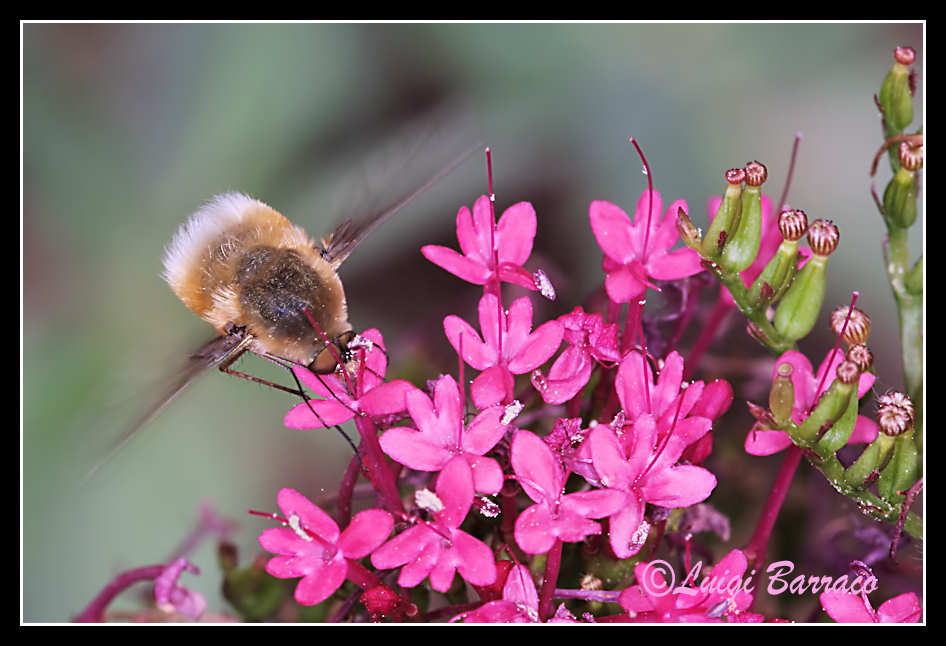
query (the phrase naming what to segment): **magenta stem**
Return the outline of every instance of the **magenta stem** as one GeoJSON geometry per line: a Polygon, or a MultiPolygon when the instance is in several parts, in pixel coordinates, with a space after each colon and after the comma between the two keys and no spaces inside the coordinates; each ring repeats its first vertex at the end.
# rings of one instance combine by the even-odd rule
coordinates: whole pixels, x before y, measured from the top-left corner
{"type": "Polygon", "coordinates": [[[388,510],[396,514],[404,514],[404,508],[397,488],[395,475],[384,456],[379,443],[377,429],[370,417],[360,415],[355,417],[356,426],[362,439],[361,443],[365,450],[365,464],[368,477],[375,489],[381,496],[388,510]]]}
{"type": "Polygon", "coordinates": [[[350,523],[352,514],[352,498],[354,494],[354,490],[360,471],[360,464],[359,457],[356,453],[350,460],[342,479],[339,487],[337,503],[337,522],[340,528],[344,529],[350,523]]]}
{"type": "Polygon", "coordinates": [[[803,455],[803,450],[793,444],[788,449],[764,508],[755,532],[748,546],[743,550],[751,566],[761,564],[764,560],[768,542],[783,503],[790,487],[792,480],[803,455]]]}
{"type": "Polygon", "coordinates": [[[132,585],[141,581],[156,579],[164,570],[166,566],[162,564],[142,567],[127,571],[119,574],[106,586],[74,620],[75,622],[86,623],[103,622],[106,608],[119,594],[132,585]]]}
{"type": "Polygon", "coordinates": [[[562,554],[562,540],[556,539],[552,549],[548,552],[546,562],[542,586],[540,593],[538,612],[540,619],[547,619],[553,615],[552,607],[554,598],[555,587],[560,570],[562,554]]]}

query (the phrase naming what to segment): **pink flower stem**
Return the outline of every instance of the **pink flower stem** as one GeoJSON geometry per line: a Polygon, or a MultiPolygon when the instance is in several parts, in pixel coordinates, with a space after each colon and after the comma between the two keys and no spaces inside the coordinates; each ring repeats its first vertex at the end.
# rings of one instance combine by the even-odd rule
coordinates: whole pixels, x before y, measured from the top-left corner
{"type": "Polygon", "coordinates": [[[559,599],[578,599],[586,601],[594,601],[608,603],[618,603],[619,597],[622,591],[620,590],[593,590],[571,589],[556,589],[554,592],[554,598],[559,599]]]}
{"type": "Polygon", "coordinates": [[[73,621],[83,623],[103,622],[106,608],[116,596],[132,585],[141,581],[156,579],[166,569],[164,564],[141,567],[118,574],[73,621]]]}
{"type": "Polygon", "coordinates": [[[348,566],[347,579],[364,590],[377,586],[384,585],[380,579],[357,560],[350,558],[346,558],[348,566]]]}
{"type": "Polygon", "coordinates": [[[552,616],[552,608],[554,597],[555,588],[560,570],[562,554],[562,540],[556,539],[554,545],[547,554],[542,586],[540,593],[538,612],[540,619],[548,618],[552,616]]]}
{"type": "Polygon", "coordinates": [[[366,458],[365,463],[369,480],[381,496],[388,510],[396,514],[404,514],[404,508],[396,484],[396,479],[394,473],[384,457],[379,443],[377,430],[370,417],[358,414],[355,418],[356,426],[362,439],[361,445],[365,448],[366,458]]]}
{"type": "Polygon", "coordinates": [[[701,332],[690,352],[685,363],[685,372],[683,379],[689,379],[694,369],[699,363],[700,359],[714,339],[724,327],[725,321],[733,307],[728,303],[720,298],[711,313],[708,322],[703,327],[701,332]]]}
{"type": "Polygon", "coordinates": [[[509,479],[505,481],[500,493],[501,515],[500,531],[503,541],[508,545],[516,545],[514,537],[514,528],[518,513],[518,504],[517,497],[519,489],[518,483],[513,479],[509,479]]]}
{"type": "Polygon", "coordinates": [[[337,509],[337,516],[336,520],[340,528],[346,528],[350,522],[352,514],[352,499],[355,487],[360,471],[361,464],[357,454],[351,458],[344,474],[338,490],[337,509]]]}
{"type": "Polygon", "coordinates": [[[775,523],[790,486],[795,473],[803,455],[803,450],[793,444],[788,449],[764,508],[760,519],[750,543],[743,551],[751,567],[761,564],[764,559],[768,543],[775,523]]]}

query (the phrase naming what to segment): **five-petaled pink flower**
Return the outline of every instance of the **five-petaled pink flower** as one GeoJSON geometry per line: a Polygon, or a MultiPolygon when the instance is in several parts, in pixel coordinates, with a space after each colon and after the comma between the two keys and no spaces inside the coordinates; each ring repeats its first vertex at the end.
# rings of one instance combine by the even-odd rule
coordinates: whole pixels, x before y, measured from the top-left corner
{"type": "Polygon", "coordinates": [[[480,410],[497,403],[510,403],[513,398],[514,375],[531,372],[549,359],[560,347],[564,331],[562,324],[557,321],[547,321],[532,332],[533,308],[528,296],[513,301],[507,312],[502,310],[500,302],[494,294],[486,293],[480,299],[478,309],[482,337],[463,319],[453,314],[444,318],[444,330],[452,346],[467,364],[482,372],[474,379],[471,389],[472,400],[480,410]]]}
{"type": "Polygon", "coordinates": [[[605,324],[600,313],[591,314],[585,313],[581,307],[576,307],[573,311],[557,318],[564,328],[564,338],[570,345],[555,361],[546,376],[537,370],[532,374],[532,382],[547,404],[561,404],[575,397],[589,381],[595,362],[618,362],[621,357],[618,341],[618,327],[614,324],[605,324]]]}
{"type": "Polygon", "coordinates": [[[497,571],[491,550],[484,542],[459,529],[471,506],[474,497],[473,476],[468,462],[463,457],[455,457],[441,470],[436,482],[436,497],[439,509],[430,509],[433,520],[427,523],[419,523],[396,536],[372,553],[371,562],[378,569],[391,569],[402,566],[398,581],[401,586],[413,587],[429,576],[431,585],[436,591],[445,592],[450,588],[456,571],[471,585],[490,585],[495,581],[497,571]]]}
{"type": "MultiPolygon", "coordinates": [[[[508,572],[503,588],[502,599],[487,602],[475,610],[463,613],[453,618],[451,622],[462,621],[466,623],[537,623],[541,621],[538,612],[539,601],[536,587],[528,568],[523,565],[515,565],[508,572]]],[[[555,615],[549,619],[549,623],[576,623],[575,619],[567,610],[562,603],[555,615]]]]}
{"type": "Polygon", "coordinates": [[[649,533],[649,525],[644,518],[645,503],[667,508],[687,507],[705,500],[716,486],[716,477],[702,466],[676,465],[685,448],[709,431],[711,423],[707,418],[693,417],[678,419],[674,427],[663,438],[659,437],[654,417],[648,412],[637,417],[629,430],[617,433],[608,426],[599,425],[593,429],[588,439],[594,468],[601,486],[622,494],[623,501],[619,508],[610,514],[610,545],[617,558],[628,558],[637,554],[643,546],[649,533]]]}
{"type": "Polygon", "coordinates": [[[616,303],[630,302],[641,297],[648,287],[658,289],[651,280],[669,280],[687,277],[703,271],[699,254],[688,247],[670,251],[680,237],[676,225],[678,208],[688,209],[684,200],[674,201],[661,219],[662,201],[659,192],[645,190],[638,202],[634,221],[621,208],[609,202],[599,200],[591,203],[589,211],[591,226],[597,242],[604,253],[603,268],[607,274],[605,285],[609,298],[616,303]],[[652,207],[648,216],[648,202],[652,207]]]}
{"type": "Polygon", "coordinates": [[[516,542],[526,552],[534,554],[547,553],[554,545],[556,540],[576,542],[602,531],[600,525],[593,520],[614,514],[625,502],[625,495],[621,491],[605,489],[565,494],[564,489],[566,475],[559,460],[543,440],[532,432],[519,430],[514,436],[510,451],[510,460],[518,482],[527,495],[536,503],[522,512],[516,520],[514,531],[516,542]]]}
{"type": "Polygon", "coordinates": [[[285,415],[284,426],[297,429],[310,429],[341,424],[362,413],[376,418],[399,413],[405,409],[405,393],[417,388],[405,380],[384,381],[387,363],[382,336],[378,330],[370,329],[359,335],[372,346],[367,350],[355,349],[357,353],[364,352],[364,360],[359,364],[357,377],[351,382],[356,392],[350,394],[347,380],[336,375],[317,375],[302,366],[293,367],[293,372],[311,391],[322,397],[296,405],[285,415]]]}
{"type": "Polygon", "coordinates": [[[914,623],[920,621],[922,614],[922,607],[916,594],[912,592],[901,594],[884,602],[875,611],[863,591],[859,595],[843,591],[827,590],[819,596],[822,607],[832,619],[839,623],[914,623]]]}
{"type": "MultiPolygon", "coordinates": [[[[790,349],[778,358],[773,367],[773,380],[777,374],[778,366],[783,363],[791,364],[793,370],[790,377],[793,386],[794,400],[792,419],[797,423],[801,423],[808,415],[810,408],[832,383],[837,367],[844,359],[844,353],[840,350],[827,355],[815,374],[808,359],[799,352],[790,349]],[[822,379],[827,372],[828,376],[822,383],[822,379]]],[[[762,456],[776,453],[785,449],[792,445],[792,441],[788,433],[755,425],[748,433],[745,440],[745,449],[749,454],[762,456]]],[[[858,416],[848,443],[871,443],[878,433],[878,426],[874,421],[864,416],[858,416]]],[[[862,397],[872,386],[876,378],[871,372],[865,372],[860,375],[858,386],[858,397],[862,397]]]]}
{"type": "Polygon", "coordinates": [[[435,264],[469,282],[478,285],[502,281],[513,283],[532,290],[544,291],[542,284],[538,284],[536,276],[523,268],[532,250],[536,229],[536,217],[534,208],[527,202],[521,202],[507,208],[500,218],[498,223],[494,223],[488,196],[484,195],[475,202],[472,213],[465,205],[458,211],[456,223],[457,236],[462,254],[453,249],[437,245],[427,245],[421,248],[423,255],[435,264]]]}
{"type": "Polygon", "coordinates": [[[639,563],[635,567],[636,585],[626,588],[619,597],[619,601],[633,622],[688,623],[712,623],[726,621],[744,623],[756,623],[765,620],[761,614],[747,612],[753,601],[753,595],[746,591],[744,575],[748,565],[745,555],[739,550],[732,550],[727,556],[720,560],[700,582],[692,587],[678,585],[671,590],[663,572],[662,562],[639,563]]]}
{"type": "Polygon", "coordinates": [[[413,469],[423,471],[439,471],[455,456],[463,456],[469,463],[473,474],[475,490],[482,493],[495,494],[501,489],[503,482],[502,469],[493,458],[482,457],[502,438],[509,426],[503,422],[505,407],[498,404],[485,408],[465,427],[458,384],[450,375],[442,375],[433,386],[433,400],[420,390],[412,390],[406,393],[406,407],[418,429],[398,427],[388,429],[380,437],[381,448],[393,459],[413,469]]]}
{"type": "Polygon", "coordinates": [[[344,532],[340,532],[337,523],[322,510],[297,491],[285,488],[278,493],[278,503],[288,526],[267,529],[258,538],[263,549],[278,554],[267,562],[266,571],[277,578],[302,578],[295,590],[294,598],[302,605],[315,605],[328,598],[345,580],[348,574],[348,559],[362,559],[385,541],[393,526],[393,519],[386,511],[375,509],[365,510],[356,515],[344,532]]]}

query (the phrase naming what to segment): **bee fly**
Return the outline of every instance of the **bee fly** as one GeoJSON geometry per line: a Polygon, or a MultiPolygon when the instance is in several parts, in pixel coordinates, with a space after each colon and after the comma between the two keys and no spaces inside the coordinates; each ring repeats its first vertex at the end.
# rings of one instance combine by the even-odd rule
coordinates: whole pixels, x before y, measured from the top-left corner
{"type": "Polygon", "coordinates": [[[474,147],[440,170],[433,178],[381,211],[360,221],[346,220],[316,245],[305,232],[271,207],[242,193],[227,193],[214,197],[180,227],[165,251],[163,276],[182,303],[216,329],[217,335],[189,356],[188,364],[168,390],[132,426],[89,474],[98,470],[144,425],[154,418],[198,377],[213,368],[303,397],[300,382],[295,389],[230,369],[246,351],[287,368],[301,365],[320,375],[344,369],[352,357],[348,347],[356,336],[348,320],[347,303],[338,268],[373,230],[455,169],[480,147],[474,147]]]}

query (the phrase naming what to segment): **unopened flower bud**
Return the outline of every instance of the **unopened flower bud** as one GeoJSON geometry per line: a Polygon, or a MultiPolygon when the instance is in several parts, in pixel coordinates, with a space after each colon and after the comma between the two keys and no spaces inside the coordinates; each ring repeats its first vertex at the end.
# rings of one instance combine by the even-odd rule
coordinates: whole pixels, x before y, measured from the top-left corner
{"type": "Polygon", "coordinates": [[[813,252],[812,256],[796,276],[776,309],[773,323],[777,331],[788,340],[794,341],[807,335],[813,328],[819,315],[824,298],[826,283],[825,269],[828,256],[836,249],[839,239],[839,230],[831,221],[817,220],[808,228],[808,240],[813,252]]]}
{"type": "Polygon", "coordinates": [[[860,373],[866,372],[872,367],[873,359],[873,355],[869,348],[863,344],[856,344],[851,346],[845,356],[846,361],[854,363],[860,373]]]}
{"type": "Polygon", "coordinates": [[[862,310],[845,305],[839,307],[832,312],[830,319],[830,326],[835,335],[841,335],[843,330],[843,339],[848,345],[864,344],[869,336],[871,328],[870,317],[862,310]],[[850,310],[850,318],[847,317],[850,310]]]}
{"type": "Polygon", "coordinates": [[[889,436],[894,437],[901,435],[913,428],[913,421],[908,411],[896,405],[886,405],[878,408],[877,415],[878,426],[883,433],[889,436]]]}
{"type": "Polygon", "coordinates": [[[894,54],[894,62],[882,83],[878,97],[879,104],[883,110],[886,131],[888,138],[901,132],[913,121],[913,93],[910,80],[910,66],[915,60],[915,51],[909,47],[896,47],[894,54]]]}
{"type": "Polygon", "coordinates": [[[740,217],[742,186],[746,176],[745,169],[731,169],[726,172],[726,186],[719,206],[705,236],[703,237],[701,255],[705,258],[714,260],[718,258],[727,241],[732,235],[738,225],[740,217]]]}
{"type": "Polygon", "coordinates": [[[917,215],[917,184],[916,171],[923,163],[922,147],[917,147],[918,153],[912,152],[906,141],[900,147],[900,154],[901,166],[897,170],[885,189],[883,197],[884,213],[890,223],[901,228],[908,228],[915,222],[917,215]]]}
{"type": "Polygon", "coordinates": [[[738,224],[730,237],[725,241],[719,261],[720,266],[725,272],[736,273],[743,271],[752,264],[758,253],[761,239],[762,219],[761,196],[761,186],[767,176],[767,168],[759,162],[751,162],[745,167],[746,187],[741,196],[740,203],[740,215],[738,224]]]}
{"type": "Polygon", "coordinates": [[[792,415],[794,404],[794,390],[791,376],[793,369],[791,363],[783,362],[778,366],[776,375],[769,396],[769,409],[775,422],[780,426],[788,422],[792,415]]]}
{"type": "Polygon", "coordinates": [[[806,212],[797,209],[795,210],[787,210],[780,212],[778,220],[778,226],[783,239],[791,241],[798,241],[808,231],[808,222],[806,212]]]}
{"type": "Polygon", "coordinates": [[[837,379],[844,384],[852,384],[856,382],[862,372],[858,364],[846,358],[846,359],[839,364],[836,370],[837,379]]]}
{"type": "Polygon", "coordinates": [[[897,391],[890,391],[877,398],[878,407],[895,406],[904,410],[909,417],[911,426],[915,423],[916,417],[915,409],[912,400],[904,393],[897,391]]]}
{"type": "Polygon", "coordinates": [[[837,248],[839,240],[839,229],[834,223],[828,220],[820,219],[812,223],[808,230],[808,239],[809,245],[814,254],[820,255],[825,257],[831,254],[837,248]]]}

